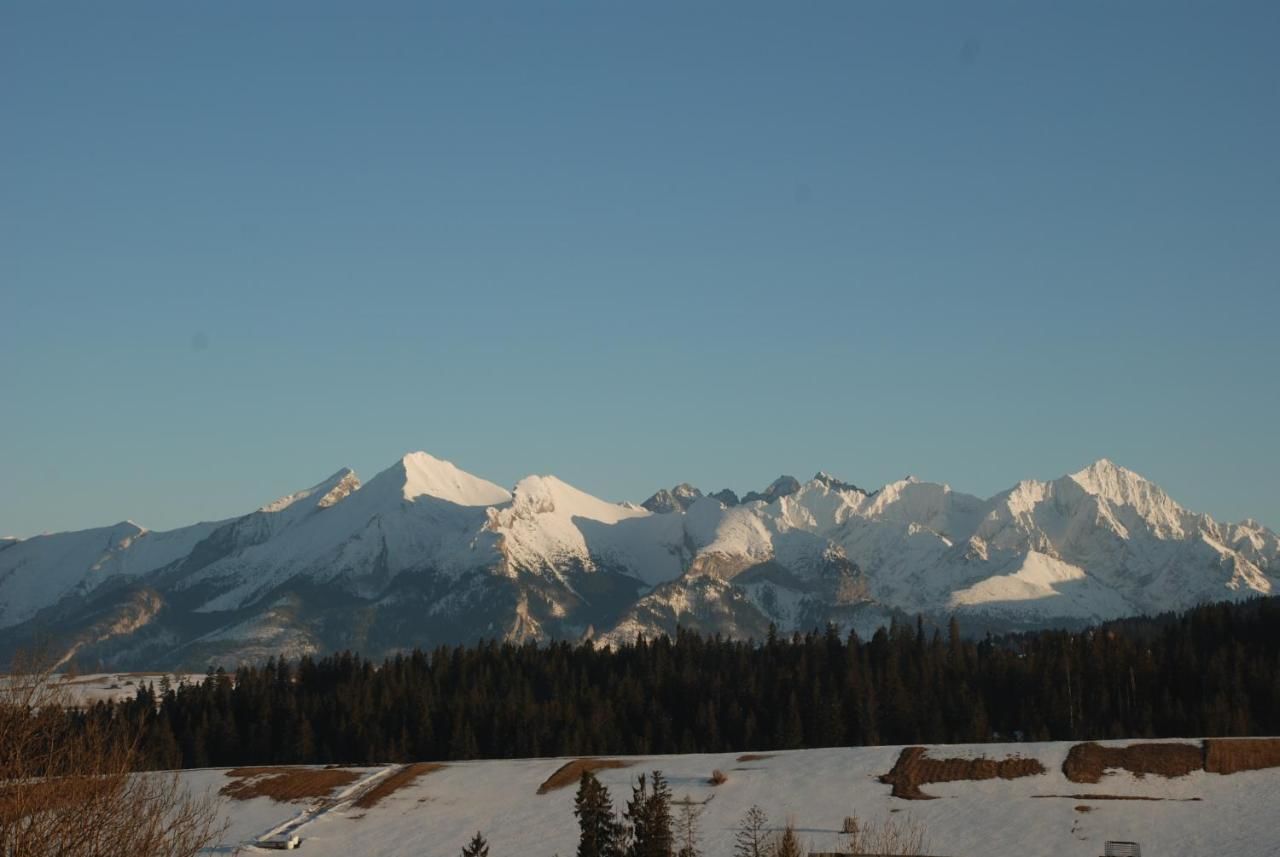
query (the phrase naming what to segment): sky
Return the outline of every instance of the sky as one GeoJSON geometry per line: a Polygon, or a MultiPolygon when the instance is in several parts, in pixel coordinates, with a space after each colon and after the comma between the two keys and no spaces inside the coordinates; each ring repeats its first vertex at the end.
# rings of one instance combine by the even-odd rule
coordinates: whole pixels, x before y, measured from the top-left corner
{"type": "Polygon", "coordinates": [[[244,513],[350,465],[365,479],[418,448],[507,486],[529,473],[550,473],[604,498],[639,500],[678,481],[745,492],[786,473],[805,478],[820,469],[869,488],[911,474],[986,497],[1024,478],[1054,478],[1106,456],[1154,480],[1190,509],[1280,527],[1280,343],[1280,3],[1030,3],[704,2],[56,3],[3,1],[0,20],[0,533],[19,536],[133,520],[156,530],[244,513]]]}

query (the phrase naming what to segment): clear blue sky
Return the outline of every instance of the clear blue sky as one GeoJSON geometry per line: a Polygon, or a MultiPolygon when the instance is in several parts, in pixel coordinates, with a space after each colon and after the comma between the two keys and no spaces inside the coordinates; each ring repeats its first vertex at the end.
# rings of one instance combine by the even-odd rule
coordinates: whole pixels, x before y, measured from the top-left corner
{"type": "Polygon", "coordinates": [[[1191,508],[1280,526],[1280,343],[1280,3],[856,3],[49,3],[0,4],[0,532],[19,535],[133,519],[157,529],[244,512],[350,464],[366,479],[410,449],[424,449],[501,483],[548,471],[608,499],[638,499],[683,479],[710,490],[758,488],[783,471],[805,478],[819,468],[869,487],[911,473],[985,496],[1026,477],[1053,478],[1105,455],[1154,479],[1191,508]]]}

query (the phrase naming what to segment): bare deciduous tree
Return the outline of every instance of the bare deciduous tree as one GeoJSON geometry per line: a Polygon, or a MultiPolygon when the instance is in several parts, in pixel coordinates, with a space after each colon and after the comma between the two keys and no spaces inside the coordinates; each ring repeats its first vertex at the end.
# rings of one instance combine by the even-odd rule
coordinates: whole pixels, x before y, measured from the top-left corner
{"type": "Polygon", "coordinates": [[[843,822],[842,850],[849,854],[871,854],[889,857],[915,857],[925,854],[928,843],[923,825],[909,816],[902,818],[889,817],[877,822],[865,822],[856,816],[848,816],[843,822]]]}
{"type": "Polygon", "coordinates": [[[752,805],[743,816],[735,836],[734,857],[773,857],[773,844],[767,832],[769,819],[763,809],[757,805],[752,805]]]}
{"type": "Polygon", "coordinates": [[[218,800],[212,796],[193,796],[181,783],[177,773],[136,773],[138,734],[122,723],[103,724],[92,718],[70,716],[72,701],[53,672],[32,659],[15,658],[10,676],[0,678],[0,854],[4,857],[50,857],[75,854],[85,857],[192,857],[222,834],[218,800]]]}
{"type": "Polygon", "coordinates": [[[675,834],[677,850],[677,857],[702,857],[700,838],[700,819],[703,812],[703,806],[693,803],[687,795],[685,800],[679,804],[679,813],[676,820],[675,829],[675,834]]]}

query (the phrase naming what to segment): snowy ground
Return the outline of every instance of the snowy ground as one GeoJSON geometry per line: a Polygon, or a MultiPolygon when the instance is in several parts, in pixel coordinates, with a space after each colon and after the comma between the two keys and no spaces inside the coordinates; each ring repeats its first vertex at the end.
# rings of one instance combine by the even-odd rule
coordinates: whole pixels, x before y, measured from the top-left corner
{"type": "MultiPolygon", "coordinates": [[[[736,753],[639,757],[632,768],[600,771],[598,775],[621,808],[636,773],[661,768],[678,798],[709,799],[701,823],[705,857],[730,857],[736,824],[749,805],[760,804],[776,825],[792,816],[801,835],[815,851],[835,848],[843,818],[854,813],[864,820],[909,816],[927,828],[931,854],[958,857],[1097,857],[1107,839],[1139,841],[1146,856],[1220,854],[1247,857],[1280,854],[1280,832],[1273,813],[1280,796],[1280,769],[1223,775],[1198,772],[1175,780],[1110,772],[1098,785],[1071,784],[1060,771],[1071,743],[1017,744],[934,747],[931,757],[1024,755],[1039,759],[1049,772],[1025,779],[933,784],[923,788],[937,800],[907,801],[890,797],[890,788],[876,780],[896,762],[900,747],[842,748],[784,752],[762,760],[738,763],[736,753]],[[1072,797],[1081,794],[1143,796],[1162,800],[1113,800],[1072,797]],[[729,775],[726,784],[712,788],[706,779],[717,767],[729,775]]],[[[318,857],[455,857],[473,832],[484,831],[494,857],[570,857],[576,850],[576,821],[572,813],[574,787],[539,796],[536,789],[565,759],[460,762],[423,777],[367,811],[351,807],[351,802],[370,782],[396,767],[361,769],[364,779],[314,806],[278,804],[264,798],[226,804],[231,830],[216,851],[223,853],[285,825],[302,837],[302,851],[318,857]]],[[[229,781],[222,770],[201,770],[182,775],[195,790],[217,789],[229,781]]]]}
{"type": "MultiPolygon", "coordinates": [[[[151,685],[158,694],[161,681],[166,675],[175,689],[179,683],[199,683],[205,679],[204,673],[121,672],[77,675],[53,674],[49,680],[53,688],[68,695],[72,704],[83,706],[106,700],[126,700],[135,696],[139,686],[151,685]]],[[[15,680],[26,681],[7,675],[0,675],[0,684],[6,684],[15,680]]]]}

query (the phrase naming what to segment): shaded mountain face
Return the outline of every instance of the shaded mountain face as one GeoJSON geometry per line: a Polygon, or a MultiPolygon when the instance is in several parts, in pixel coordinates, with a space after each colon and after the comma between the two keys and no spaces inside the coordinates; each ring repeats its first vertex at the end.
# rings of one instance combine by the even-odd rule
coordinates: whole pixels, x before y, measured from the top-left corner
{"type": "Polygon", "coordinates": [[[730,489],[726,489],[711,493],[710,496],[720,501],[724,506],[729,507],[740,505],[740,499],[736,493],[730,489]]]}
{"type": "Polygon", "coordinates": [[[791,476],[782,475],[761,492],[752,491],[743,496],[740,502],[745,504],[756,501],[770,503],[782,497],[790,496],[798,492],[802,487],[800,482],[791,476]]]}
{"type": "Polygon", "coordinates": [[[682,483],[670,489],[661,489],[641,504],[642,508],[655,513],[667,513],[675,511],[684,511],[698,499],[703,496],[700,490],[686,483],[682,483]]]}
{"type": "Polygon", "coordinates": [[[0,661],[39,639],[86,668],[177,668],[354,648],[373,656],[419,646],[499,638],[517,641],[590,638],[613,643],[684,628],[761,638],[773,624],[786,633],[831,624],[866,635],[893,618],[921,614],[940,622],[954,614],[971,630],[1076,626],[1105,619],[1184,608],[1200,602],[1272,593],[1280,572],[1280,538],[1254,521],[1228,525],[1182,508],[1155,484],[1106,460],[1052,482],[1025,481],[987,500],[909,478],[869,492],[821,472],[806,483],[783,476],[762,492],[705,496],[687,483],[657,493],[641,506],[603,501],[550,476],[530,476],[509,490],[421,452],[409,454],[364,484],[348,469],[240,517],[155,533],[131,522],[90,530],[0,542],[0,661]]]}

